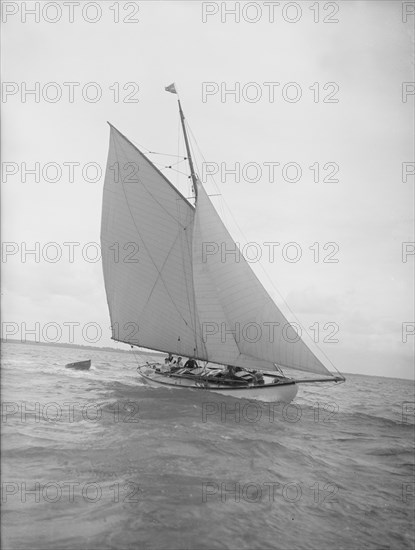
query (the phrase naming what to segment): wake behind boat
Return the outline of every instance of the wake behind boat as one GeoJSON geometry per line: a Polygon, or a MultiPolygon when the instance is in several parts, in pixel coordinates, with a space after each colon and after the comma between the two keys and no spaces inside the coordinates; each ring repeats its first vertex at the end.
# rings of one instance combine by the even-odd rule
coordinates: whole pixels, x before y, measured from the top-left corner
{"type": "MultiPolygon", "coordinates": [[[[201,363],[200,370],[170,370],[165,373],[163,363],[149,363],[138,368],[139,374],[152,385],[197,389],[270,401],[291,401],[297,393],[298,381],[284,373],[282,368],[321,376],[317,379],[307,378],[300,382],[344,381],[344,377],[332,374],[298,334],[257,278],[223,223],[195,172],[182,107],[178,99],[179,112],[187,155],[194,196],[194,204],[184,197],[156,166],[130,141],[111,125],[109,150],[103,197],[101,243],[104,278],[114,340],[142,348],[188,357],[201,363]],[[233,253],[222,256],[222,249],[233,253]]],[[[170,85],[166,90],[176,94],[175,85],[170,85]]]]}

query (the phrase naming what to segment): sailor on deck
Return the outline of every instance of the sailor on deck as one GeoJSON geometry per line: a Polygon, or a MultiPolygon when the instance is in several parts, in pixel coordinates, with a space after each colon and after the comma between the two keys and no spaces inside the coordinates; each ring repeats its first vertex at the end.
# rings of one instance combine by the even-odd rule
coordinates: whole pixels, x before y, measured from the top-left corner
{"type": "Polygon", "coordinates": [[[229,378],[233,379],[237,378],[236,375],[236,367],[235,367],[232,365],[227,365],[223,372],[223,376],[229,378]]]}
{"type": "Polygon", "coordinates": [[[182,368],[183,366],[182,361],[182,357],[179,356],[177,359],[178,360],[171,363],[170,362],[171,367],[171,371],[174,372],[182,368]]]}
{"type": "Polygon", "coordinates": [[[170,362],[168,357],[166,357],[163,366],[162,364],[160,368],[161,372],[170,372],[170,362]]]}
{"type": "Polygon", "coordinates": [[[184,367],[190,369],[194,369],[199,367],[195,359],[193,358],[189,358],[185,364],[184,367]]]}

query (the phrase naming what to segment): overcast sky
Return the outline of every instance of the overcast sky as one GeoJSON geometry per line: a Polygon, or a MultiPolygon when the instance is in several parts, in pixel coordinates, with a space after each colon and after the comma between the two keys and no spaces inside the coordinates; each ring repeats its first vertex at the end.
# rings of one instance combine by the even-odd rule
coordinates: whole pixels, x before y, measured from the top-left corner
{"type": "MultiPolygon", "coordinates": [[[[281,2],[273,9],[262,2],[236,3],[241,19],[221,11],[221,3],[171,0],[167,2],[85,2],[89,9],[63,7],[59,22],[56,2],[40,2],[39,21],[23,11],[35,8],[35,2],[3,2],[3,186],[2,217],[3,260],[2,305],[3,336],[21,339],[25,322],[28,329],[56,322],[62,331],[60,341],[69,342],[69,323],[74,323],[74,341],[83,344],[93,343],[95,333],[92,324],[84,337],[81,329],[88,323],[97,323],[103,330],[95,345],[112,345],[101,263],[93,261],[97,247],[86,243],[99,243],[103,177],[96,176],[95,164],[82,173],[86,163],[96,163],[104,172],[108,147],[108,120],[131,140],[149,150],[175,154],[183,151],[175,96],[164,91],[165,86],[176,81],[187,119],[207,162],[218,164],[219,174],[204,183],[216,206],[238,242],[256,242],[262,253],[262,265],[250,264],[278,303],[282,297],[305,327],[319,326],[319,345],[339,371],[412,378],[414,304],[413,287],[414,260],[413,243],[413,166],[407,165],[408,177],[402,178],[402,163],[413,163],[414,88],[413,83],[414,15],[406,15],[411,3],[391,1],[318,2],[281,2]],[[240,163],[241,181],[220,172],[221,162],[229,169],[240,163]],[[30,174],[22,181],[23,162],[29,169],[40,163],[40,181],[30,174]],[[47,163],[56,163],[63,174],[56,183],[53,165],[41,173],[47,163]],[[39,241],[39,256],[21,254],[24,246],[32,250],[39,241]],[[236,102],[235,95],[220,93],[239,85],[241,92],[236,102]],[[40,97],[24,93],[24,88],[33,89],[39,81],[40,97]],[[323,343],[337,324],[336,342],[323,343]],[[265,163],[279,163],[272,178],[265,163]],[[275,242],[275,258],[270,257],[266,243],[275,242]],[[73,183],[66,163],[76,163],[73,183]],[[79,243],[70,259],[68,242],[79,243]],[[63,255],[58,262],[48,261],[57,251],[63,255]],[[262,177],[255,179],[255,165],[262,168],[262,177]],[[402,246],[412,253],[403,261],[402,246]],[[53,103],[56,90],[63,96],[53,103]],[[93,102],[97,89],[103,96],[93,102]],[[291,261],[301,250],[301,259],[291,261]],[[69,93],[72,81],[73,102],[69,93]]],[[[164,171],[187,197],[189,185],[175,172],[164,171]]],[[[165,164],[175,158],[151,157],[156,162],[165,164]]],[[[56,333],[51,325],[45,337],[51,341],[56,333]]]]}

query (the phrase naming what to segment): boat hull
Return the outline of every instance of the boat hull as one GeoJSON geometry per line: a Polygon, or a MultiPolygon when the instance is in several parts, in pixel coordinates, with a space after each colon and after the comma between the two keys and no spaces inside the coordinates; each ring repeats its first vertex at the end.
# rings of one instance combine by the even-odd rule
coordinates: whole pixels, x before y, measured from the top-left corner
{"type": "Polygon", "coordinates": [[[144,366],[137,368],[137,371],[144,380],[150,385],[154,387],[169,387],[183,389],[196,390],[230,396],[238,398],[251,399],[267,402],[274,402],[289,403],[294,399],[298,391],[298,386],[294,381],[289,379],[276,383],[272,383],[276,376],[264,374],[264,385],[259,385],[239,386],[235,387],[222,384],[202,384],[198,381],[187,378],[167,376],[163,374],[157,373],[152,369],[144,366]]]}
{"type": "Polygon", "coordinates": [[[91,366],[91,360],[85,360],[87,361],[83,361],[71,363],[65,365],[65,368],[76,370],[88,370],[91,366]]]}

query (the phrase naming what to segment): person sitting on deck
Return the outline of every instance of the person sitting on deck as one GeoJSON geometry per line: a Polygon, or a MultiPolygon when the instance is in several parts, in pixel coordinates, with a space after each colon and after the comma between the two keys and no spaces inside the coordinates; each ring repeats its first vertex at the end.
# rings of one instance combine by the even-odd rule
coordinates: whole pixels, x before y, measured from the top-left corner
{"type": "Polygon", "coordinates": [[[168,357],[166,357],[164,363],[164,365],[161,365],[160,370],[161,372],[166,373],[166,372],[170,372],[170,362],[168,357]]]}
{"type": "Polygon", "coordinates": [[[236,374],[236,367],[235,367],[232,365],[227,365],[223,372],[223,375],[221,376],[228,378],[235,379],[237,378],[235,374],[236,374]]]}
{"type": "Polygon", "coordinates": [[[183,368],[182,359],[182,357],[178,357],[176,362],[173,363],[173,366],[171,366],[171,372],[174,372],[183,368]]]}
{"type": "Polygon", "coordinates": [[[189,358],[185,364],[184,367],[190,369],[194,369],[199,368],[199,366],[195,359],[193,358],[189,358]]]}
{"type": "Polygon", "coordinates": [[[264,385],[264,380],[262,372],[254,370],[252,371],[253,381],[255,385],[264,385]]]}

